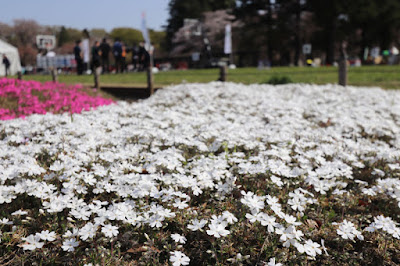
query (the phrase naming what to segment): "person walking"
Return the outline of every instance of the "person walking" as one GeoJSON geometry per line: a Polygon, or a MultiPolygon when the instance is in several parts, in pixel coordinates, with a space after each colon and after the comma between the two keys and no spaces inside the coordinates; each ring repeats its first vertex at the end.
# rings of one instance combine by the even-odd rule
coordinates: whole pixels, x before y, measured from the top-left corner
{"type": "Polygon", "coordinates": [[[90,60],[90,37],[89,33],[87,29],[84,29],[82,33],[83,35],[83,39],[81,43],[82,54],[83,62],[83,71],[87,73],[87,75],[89,71],[88,71],[91,67],[89,66],[90,60]]]}
{"type": "Polygon", "coordinates": [[[144,42],[140,42],[139,46],[139,50],[138,54],[139,58],[139,65],[140,63],[139,71],[143,71],[147,70],[147,69],[150,65],[150,55],[148,51],[146,50],[144,42]]]}
{"type": "Polygon", "coordinates": [[[100,45],[99,41],[95,41],[94,45],[92,46],[91,53],[92,60],[91,64],[92,68],[92,71],[96,71],[97,68],[101,65],[100,58],[101,51],[100,50],[100,45]]]}
{"type": "Polygon", "coordinates": [[[3,56],[2,63],[4,64],[5,68],[5,76],[7,77],[9,73],[10,63],[10,62],[6,55],[4,53],[3,56]]]}
{"type": "Polygon", "coordinates": [[[133,71],[138,71],[139,57],[139,48],[136,43],[135,43],[132,48],[132,57],[133,71]]]}
{"type": "Polygon", "coordinates": [[[113,54],[115,59],[115,63],[116,73],[120,73],[122,70],[122,45],[119,38],[117,38],[113,46],[113,54]]]}
{"type": "Polygon", "coordinates": [[[108,73],[109,71],[109,54],[111,50],[111,48],[109,44],[107,43],[107,39],[105,38],[103,38],[102,42],[100,45],[101,59],[102,69],[102,73],[108,73]]]}
{"type": "Polygon", "coordinates": [[[76,43],[76,44],[73,50],[77,66],[77,73],[78,75],[82,75],[83,73],[83,65],[82,50],[80,46],[81,42],[81,40],[77,40],[76,43]]]}

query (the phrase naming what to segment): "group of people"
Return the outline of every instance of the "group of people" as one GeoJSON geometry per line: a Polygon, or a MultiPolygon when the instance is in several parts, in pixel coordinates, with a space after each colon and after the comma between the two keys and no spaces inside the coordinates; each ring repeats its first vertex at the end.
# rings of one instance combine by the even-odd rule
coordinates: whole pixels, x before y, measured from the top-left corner
{"type": "MultiPolygon", "coordinates": [[[[127,53],[132,52],[132,57],[133,71],[145,71],[150,65],[150,52],[146,50],[144,42],[140,42],[139,45],[133,45],[133,47],[127,47],[120,39],[116,39],[112,46],[108,43],[106,38],[104,38],[101,43],[96,40],[90,51],[91,57],[90,66],[93,72],[94,71],[101,66],[102,68],[102,73],[109,73],[111,69],[110,66],[110,53],[113,53],[115,73],[124,73],[127,69],[127,53]]],[[[84,71],[89,69],[88,60],[85,63],[83,49],[86,48],[81,46],[82,40],[77,40],[74,49],[74,54],[77,65],[77,74],[80,75],[84,73],[84,71]]]]}

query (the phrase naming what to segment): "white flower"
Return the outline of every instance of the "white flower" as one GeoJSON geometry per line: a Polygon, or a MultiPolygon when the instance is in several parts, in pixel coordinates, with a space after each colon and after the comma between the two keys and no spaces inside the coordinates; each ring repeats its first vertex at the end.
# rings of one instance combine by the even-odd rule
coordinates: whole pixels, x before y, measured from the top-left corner
{"type": "Polygon", "coordinates": [[[187,228],[193,231],[196,231],[201,229],[207,224],[207,220],[203,219],[199,221],[199,220],[195,218],[196,219],[192,220],[192,224],[190,224],[186,227],[189,227],[187,228]]]}
{"type": "Polygon", "coordinates": [[[49,232],[49,230],[46,230],[39,233],[38,234],[42,240],[53,241],[56,239],[56,233],[54,232],[49,232]]]}
{"type": "Polygon", "coordinates": [[[44,244],[43,242],[40,242],[41,239],[39,235],[37,234],[35,235],[29,235],[29,236],[25,238],[21,238],[25,241],[26,241],[22,246],[24,250],[34,250],[37,248],[42,248],[44,244]]]}
{"type": "Polygon", "coordinates": [[[68,231],[64,233],[63,237],[68,238],[69,238],[73,237],[78,236],[79,230],[80,229],[74,228],[72,229],[72,233],[69,229],[68,231]]]}
{"type": "Polygon", "coordinates": [[[165,217],[157,214],[156,214],[152,216],[151,216],[148,222],[149,222],[150,226],[153,227],[159,228],[162,227],[162,221],[166,220],[165,219],[165,217]]]}
{"type": "Polygon", "coordinates": [[[19,210],[14,212],[10,215],[16,216],[19,215],[26,215],[29,213],[27,211],[19,210]]]}
{"type": "Polygon", "coordinates": [[[237,253],[235,257],[234,258],[230,258],[226,260],[232,263],[239,263],[248,259],[249,257],[250,259],[250,255],[245,255],[244,257],[241,253],[237,253]]]}
{"type": "Polygon", "coordinates": [[[329,187],[326,182],[322,181],[317,181],[317,182],[313,184],[314,188],[315,191],[319,192],[324,195],[325,194],[327,193],[325,192],[329,190],[329,187]]]}
{"type": "Polygon", "coordinates": [[[226,222],[220,222],[222,223],[216,222],[211,222],[209,225],[209,230],[206,231],[208,235],[214,236],[214,237],[218,238],[227,236],[230,232],[224,228],[228,225],[227,224],[226,222]]]}
{"type": "Polygon", "coordinates": [[[339,224],[339,229],[338,227],[337,232],[343,239],[347,239],[354,240],[354,238],[356,235],[358,239],[363,240],[364,238],[361,233],[361,232],[357,230],[352,222],[347,222],[349,221],[345,220],[343,222],[339,224]]]}
{"type": "Polygon", "coordinates": [[[293,245],[295,246],[299,253],[300,252],[301,254],[305,252],[305,250],[304,245],[299,243],[299,242],[296,241],[293,245]]]}
{"type": "MultiPolygon", "coordinates": [[[[259,219],[260,221],[262,226],[266,226],[268,230],[269,234],[270,233],[274,232],[274,230],[277,225],[276,221],[275,223],[276,218],[272,216],[270,216],[264,213],[261,214],[259,219]]],[[[247,218],[247,213],[246,216],[247,218]]]]}
{"type": "Polygon", "coordinates": [[[332,193],[334,195],[343,195],[344,193],[348,193],[348,191],[344,190],[340,190],[336,188],[332,193]]]}
{"type": "Polygon", "coordinates": [[[374,222],[372,223],[367,227],[364,229],[366,231],[371,233],[376,231],[378,229],[375,224],[374,222]]]}
{"type": "Polygon", "coordinates": [[[376,196],[377,194],[374,190],[373,188],[363,188],[362,191],[362,193],[370,196],[376,196]]]}
{"type": "Polygon", "coordinates": [[[79,241],[75,240],[77,239],[72,238],[70,239],[68,239],[64,241],[62,246],[61,247],[64,251],[71,252],[75,250],[75,248],[79,246],[79,241]]]}
{"type": "Polygon", "coordinates": [[[283,183],[280,178],[273,175],[270,177],[270,178],[272,182],[276,184],[278,187],[282,187],[283,185],[283,183]]]}
{"type": "Polygon", "coordinates": [[[302,247],[300,246],[297,247],[298,243],[298,241],[302,240],[303,233],[299,230],[296,230],[294,226],[293,227],[292,225],[285,229],[284,227],[276,229],[276,233],[280,235],[280,241],[283,242],[283,246],[288,248],[292,245],[296,247],[300,251],[298,252],[302,252],[302,247]]]}
{"type": "Polygon", "coordinates": [[[283,266],[283,264],[281,263],[276,263],[276,261],[275,257],[271,258],[270,258],[269,262],[266,264],[269,266],[283,266]]]}
{"type": "Polygon", "coordinates": [[[274,209],[276,210],[280,210],[281,208],[281,203],[280,205],[279,200],[278,198],[273,196],[267,195],[266,198],[267,203],[273,211],[274,209]]]}
{"type": "Polygon", "coordinates": [[[0,224],[7,225],[11,225],[14,223],[11,221],[8,220],[10,219],[4,218],[0,220],[0,224]]]}
{"type": "Polygon", "coordinates": [[[224,219],[225,220],[230,224],[233,224],[239,220],[233,215],[233,214],[228,211],[224,211],[222,214],[222,216],[224,219]]]}
{"type": "Polygon", "coordinates": [[[103,226],[101,230],[102,233],[107,237],[111,238],[117,236],[119,232],[117,226],[113,226],[110,224],[106,224],[108,225],[103,226]]]}
{"type": "Polygon", "coordinates": [[[175,252],[170,252],[171,256],[170,257],[170,262],[171,262],[173,266],[188,265],[190,261],[189,257],[188,257],[183,253],[179,251],[173,251],[175,252]]]}
{"type": "Polygon", "coordinates": [[[301,222],[296,222],[297,218],[296,220],[296,217],[289,215],[284,215],[284,217],[285,221],[289,224],[296,225],[296,226],[301,225],[301,222]]]}
{"type": "Polygon", "coordinates": [[[308,256],[314,257],[318,254],[320,255],[322,252],[320,248],[319,249],[320,245],[318,243],[314,242],[311,240],[307,240],[304,245],[304,249],[308,256]]]}
{"type": "Polygon", "coordinates": [[[251,209],[256,211],[254,212],[259,212],[260,210],[264,208],[265,204],[264,201],[264,197],[261,197],[256,195],[252,192],[247,192],[241,191],[241,193],[244,197],[241,199],[241,203],[242,203],[250,208],[251,209]]]}
{"type": "Polygon", "coordinates": [[[254,223],[260,219],[259,216],[262,214],[260,213],[252,214],[250,213],[246,213],[245,217],[252,223],[254,223]]]}
{"type": "Polygon", "coordinates": [[[325,242],[324,239],[321,239],[321,245],[323,250],[328,257],[329,255],[325,246],[325,242]]]}
{"type": "Polygon", "coordinates": [[[179,199],[178,197],[173,204],[173,206],[179,209],[184,209],[188,207],[189,206],[186,201],[181,201],[180,197],[179,199]]]}
{"type": "Polygon", "coordinates": [[[375,168],[371,173],[373,175],[377,175],[381,177],[384,177],[385,176],[385,172],[379,169],[375,168]]]}
{"type": "Polygon", "coordinates": [[[395,238],[400,239],[400,228],[396,226],[396,223],[389,217],[385,217],[382,215],[378,215],[380,216],[374,217],[374,222],[373,222],[367,227],[364,230],[368,232],[373,232],[379,229],[381,229],[385,232],[392,235],[395,238]]]}
{"type": "Polygon", "coordinates": [[[87,240],[89,238],[93,238],[96,234],[96,230],[97,232],[98,227],[90,222],[83,227],[79,230],[79,235],[82,240],[87,240]]]}
{"type": "Polygon", "coordinates": [[[291,207],[293,210],[304,211],[305,207],[304,209],[303,203],[300,200],[300,198],[296,197],[293,198],[288,200],[288,204],[292,206],[291,207]]]}
{"type": "Polygon", "coordinates": [[[171,234],[171,237],[175,242],[185,244],[187,239],[183,236],[179,234],[171,234]]]}

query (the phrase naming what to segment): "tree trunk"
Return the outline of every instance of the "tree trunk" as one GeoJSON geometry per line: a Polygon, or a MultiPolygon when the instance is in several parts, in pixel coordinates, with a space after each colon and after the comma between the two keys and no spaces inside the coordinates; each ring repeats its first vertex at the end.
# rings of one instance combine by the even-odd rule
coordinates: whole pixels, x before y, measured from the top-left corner
{"type": "Polygon", "coordinates": [[[327,45],[326,56],[326,64],[331,65],[335,62],[335,44],[336,38],[337,26],[336,17],[333,17],[331,23],[328,27],[327,45]]]}
{"type": "Polygon", "coordinates": [[[366,32],[366,27],[364,26],[362,27],[361,42],[361,50],[359,55],[363,62],[365,61],[364,54],[365,50],[368,46],[368,44],[366,32]]]}
{"type": "Polygon", "coordinates": [[[294,62],[295,66],[298,66],[299,64],[300,55],[301,51],[300,32],[301,12],[300,0],[297,0],[296,3],[296,13],[295,38],[295,53],[294,62]]]}
{"type": "Polygon", "coordinates": [[[271,34],[272,32],[271,26],[272,24],[272,9],[271,4],[268,4],[267,25],[267,51],[268,59],[272,66],[273,59],[273,55],[272,38],[271,34]]]}

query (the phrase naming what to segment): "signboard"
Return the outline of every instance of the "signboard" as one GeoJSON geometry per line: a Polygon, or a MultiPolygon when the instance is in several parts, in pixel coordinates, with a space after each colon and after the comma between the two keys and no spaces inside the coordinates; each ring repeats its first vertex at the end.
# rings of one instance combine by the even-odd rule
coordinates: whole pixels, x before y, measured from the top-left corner
{"type": "Polygon", "coordinates": [[[51,50],[55,48],[56,44],[56,37],[53,35],[37,35],[36,38],[36,43],[39,49],[44,49],[51,50]]]}
{"type": "Polygon", "coordinates": [[[196,62],[200,60],[200,53],[196,52],[195,52],[193,53],[192,54],[192,61],[196,62]]]}
{"type": "Polygon", "coordinates": [[[191,19],[185,18],[184,21],[184,25],[183,27],[187,28],[191,31],[191,35],[197,36],[201,36],[202,34],[202,30],[200,21],[197,19],[191,19]]]}
{"type": "Polygon", "coordinates": [[[197,19],[193,19],[185,18],[184,21],[184,27],[190,27],[194,26],[199,23],[199,20],[197,19]]]}
{"type": "Polygon", "coordinates": [[[303,54],[311,54],[312,49],[312,45],[310,44],[304,44],[303,47],[303,54]]]}
{"type": "Polygon", "coordinates": [[[232,52],[232,47],[231,30],[231,25],[229,24],[227,24],[225,28],[225,36],[224,49],[224,53],[227,54],[231,54],[232,52]]]}

